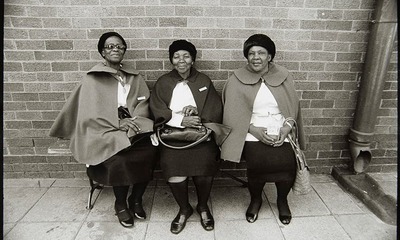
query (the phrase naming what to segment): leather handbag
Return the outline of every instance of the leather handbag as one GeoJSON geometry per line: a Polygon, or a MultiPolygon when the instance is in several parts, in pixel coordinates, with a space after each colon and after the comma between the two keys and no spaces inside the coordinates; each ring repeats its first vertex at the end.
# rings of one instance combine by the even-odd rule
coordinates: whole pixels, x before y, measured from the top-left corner
{"type": "Polygon", "coordinates": [[[293,187],[292,188],[293,193],[297,195],[301,195],[309,193],[312,189],[310,181],[310,173],[308,165],[307,165],[304,153],[300,148],[298,137],[298,130],[296,121],[292,118],[286,118],[284,124],[288,121],[292,121],[293,125],[291,133],[288,135],[288,139],[291,145],[293,150],[296,157],[297,168],[296,169],[296,175],[293,187]]]}
{"type": "Polygon", "coordinates": [[[194,146],[198,145],[202,142],[210,140],[210,135],[212,131],[211,129],[205,127],[197,128],[192,128],[188,127],[184,128],[179,128],[168,126],[165,126],[157,128],[157,136],[161,144],[167,147],[174,149],[187,149],[194,146]],[[165,142],[166,141],[170,141],[188,143],[184,145],[175,146],[165,142]]]}
{"type": "MultiPolygon", "coordinates": [[[[143,117],[137,116],[135,122],[142,129],[146,129],[139,132],[136,132],[131,129],[128,130],[127,135],[131,143],[131,145],[133,145],[146,138],[150,137],[153,133],[152,129],[151,131],[153,125],[153,121],[143,117]]],[[[133,118],[132,117],[129,112],[129,110],[125,107],[120,106],[118,109],[118,115],[119,119],[129,118],[133,118]]]]}

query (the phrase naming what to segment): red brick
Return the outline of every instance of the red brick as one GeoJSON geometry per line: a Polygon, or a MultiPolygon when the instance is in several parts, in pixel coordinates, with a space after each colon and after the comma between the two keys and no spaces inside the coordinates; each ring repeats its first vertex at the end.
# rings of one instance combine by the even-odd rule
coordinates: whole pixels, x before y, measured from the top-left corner
{"type": "Polygon", "coordinates": [[[67,18],[44,18],[42,19],[44,27],[45,28],[72,28],[72,24],[71,19],[67,18]]]}
{"type": "Polygon", "coordinates": [[[327,10],[323,9],[325,10],[319,10],[317,11],[318,19],[343,19],[343,11],[341,10],[327,10]]]}
{"type": "Polygon", "coordinates": [[[86,39],[87,37],[86,31],[85,30],[75,29],[60,29],[58,30],[57,30],[59,38],[62,39],[86,39]]]}
{"type": "Polygon", "coordinates": [[[76,62],[54,62],[50,64],[53,71],[76,71],[80,68],[78,68],[78,63],[76,62]]]}
{"type": "Polygon", "coordinates": [[[49,63],[35,62],[25,62],[24,61],[23,66],[24,71],[29,72],[37,72],[50,71],[50,65],[49,63]]]}
{"type": "Polygon", "coordinates": [[[187,19],[185,18],[180,18],[174,17],[176,18],[168,17],[170,18],[163,17],[161,18],[159,18],[159,27],[187,27],[187,19]]]}
{"type": "Polygon", "coordinates": [[[50,176],[50,178],[73,178],[74,176],[75,175],[71,172],[57,171],[53,172],[49,172],[50,176]]]}
{"type": "Polygon", "coordinates": [[[45,82],[62,81],[63,81],[63,74],[61,73],[48,72],[44,72],[42,73],[37,73],[37,81],[45,82]]]}
{"type": "Polygon", "coordinates": [[[9,147],[33,147],[33,139],[6,139],[6,145],[9,147]]]}
{"type": "Polygon", "coordinates": [[[53,121],[32,121],[32,125],[34,129],[50,129],[53,123],[53,121]]]}
{"type": "Polygon", "coordinates": [[[320,85],[320,90],[342,90],[343,88],[343,82],[321,82],[320,85]]]}
{"type": "Polygon", "coordinates": [[[29,35],[31,39],[57,39],[58,37],[57,31],[44,29],[31,29],[33,30],[29,30],[29,35]]]}
{"type": "Polygon", "coordinates": [[[31,155],[35,154],[33,147],[9,147],[8,149],[10,154],[15,155],[31,155]]]}
{"type": "Polygon", "coordinates": [[[58,60],[62,59],[62,52],[60,51],[35,51],[34,53],[36,61],[37,60],[58,60]]]}
{"type": "Polygon", "coordinates": [[[44,41],[36,40],[16,40],[15,42],[17,49],[22,50],[44,50],[45,48],[45,43],[44,41]]]}
{"type": "Polygon", "coordinates": [[[25,172],[24,174],[23,172],[23,177],[26,178],[49,178],[50,176],[48,172],[25,172]]]}
{"type": "Polygon", "coordinates": [[[17,62],[4,62],[3,67],[4,71],[17,72],[22,71],[22,67],[21,63],[17,62]]]}
{"type": "MultiPolygon", "coordinates": [[[[232,8],[228,7],[215,6],[211,7],[205,7],[204,10],[204,16],[213,17],[229,17],[233,16],[232,13],[232,8]]],[[[217,3],[216,1],[212,1],[212,2],[217,3]]]]}
{"type": "Polygon", "coordinates": [[[24,87],[26,92],[45,92],[50,91],[50,83],[24,83],[24,87]]]}
{"type": "Polygon", "coordinates": [[[3,91],[6,92],[22,92],[24,91],[24,87],[22,86],[25,86],[21,83],[6,83],[6,81],[3,85],[3,91]]]}
{"type": "Polygon", "coordinates": [[[156,61],[152,60],[154,61],[137,61],[136,64],[136,68],[139,70],[162,70],[163,68],[163,63],[160,61],[156,61]]]}
{"type": "Polygon", "coordinates": [[[234,18],[218,18],[217,17],[216,22],[217,20],[216,25],[218,28],[244,28],[245,26],[245,21],[244,19],[234,18]]]}
{"type": "Polygon", "coordinates": [[[32,125],[30,121],[5,121],[5,128],[8,129],[21,129],[25,128],[30,129],[32,128],[32,125]]]}

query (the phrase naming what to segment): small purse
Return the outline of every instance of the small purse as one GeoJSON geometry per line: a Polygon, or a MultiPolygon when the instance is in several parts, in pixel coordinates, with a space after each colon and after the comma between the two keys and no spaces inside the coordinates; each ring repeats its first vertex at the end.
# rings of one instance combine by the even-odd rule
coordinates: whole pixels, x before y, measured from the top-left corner
{"type": "Polygon", "coordinates": [[[298,130],[296,121],[292,118],[287,118],[284,123],[285,125],[287,121],[293,121],[293,127],[291,132],[288,136],[288,139],[291,145],[296,157],[297,168],[296,169],[296,175],[293,187],[292,188],[293,193],[297,195],[301,195],[309,193],[312,189],[310,182],[310,173],[308,165],[307,165],[304,153],[300,148],[298,137],[298,130]]]}
{"type": "Polygon", "coordinates": [[[194,146],[198,145],[202,142],[210,140],[210,135],[212,131],[211,129],[205,127],[197,128],[192,128],[188,127],[184,128],[179,128],[167,126],[157,128],[157,136],[161,144],[167,147],[174,149],[187,149],[194,146]],[[188,144],[181,146],[176,146],[166,143],[165,141],[184,142],[188,144]]]}
{"type": "MultiPolygon", "coordinates": [[[[136,133],[132,130],[133,131],[130,130],[129,129],[127,134],[129,139],[131,143],[131,145],[133,145],[146,138],[151,136],[150,135],[154,133],[151,131],[146,131],[138,133],[136,133]],[[135,134],[129,134],[133,132],[135,134]]],[[[120,106],[118,109],[118,118],[121,119],[128,118],[132,118],[132,117],[129,112],[129,110],[125,107],[120,106]]],[[[141,117],[138,117],[137,121],[150,121],[145,118],[141,117]]]]}

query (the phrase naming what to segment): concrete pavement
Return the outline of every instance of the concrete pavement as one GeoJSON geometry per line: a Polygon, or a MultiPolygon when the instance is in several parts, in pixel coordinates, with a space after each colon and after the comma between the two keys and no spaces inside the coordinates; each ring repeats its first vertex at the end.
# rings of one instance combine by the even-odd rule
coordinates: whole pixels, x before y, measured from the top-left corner
{"type": "MultiPolygon", "coordinates": [[[[290,193],[288,198],[293,217],[292,222],[286,226],[280,223],[276,204],[276,192],[274,184],[267,184],[264,189],[264,201],[257,222],[250,224],[245,219],[245,212],[249,202],[249,192],[232,179],[216,180],[213,187],[209,205],[216,221],[214,231],[207,232],[201,227],[198,214],[194,213],[190,218],[186,227],[180,234],[176,235],[169,232],[170,223],[177,213],[178,209],[168,186],[161,180],[152,182],[145,194],[143,203],[148,215],[147,220],[136,220],[134,228],[128,229],[121,227],[114,213],[113,206],[114,201],[111,187],[105,187],[98,197],[93,209],[87,211],[86,207],[89,190],[89,181],[81,179],[4,179],[4,187],[3,238],[8,240],[59,239],[63,240],[114,239],[168,240],[169,239],[240,240],[244,239],[301,240],[319,239],[324,240],[344,240],[348,239],[373,240],[396,240],[396,226],[386,224],[373,214],[363,203],[341,187],[331,175],[311,174],[313,190],[310,194],[300,196],[290,193]]],[[[397,173],[375,173],[370,175],[390,194],[397,198],[397,173]]],[[[196,206],[195,188],[190,186],[190,199],[192,206],[196,206]]]]}

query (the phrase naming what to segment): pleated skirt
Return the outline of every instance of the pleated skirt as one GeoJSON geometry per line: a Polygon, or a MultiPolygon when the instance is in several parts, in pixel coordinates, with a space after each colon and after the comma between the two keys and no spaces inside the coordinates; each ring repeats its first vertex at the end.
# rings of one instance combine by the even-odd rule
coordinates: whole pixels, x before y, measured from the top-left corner
{"type": "Polygon", "coordinates": [[[127,186],[142,182],[147,182],[153,179],[153,171],[158,159],[158,151],[157,147],[153,146],[149,137],[146,137],[133,145],[121,151],[98,165],[93,165],[87,168],[87,173],[90,178],[99,183],[110,186],[127,186]]]}
{"type": "MultiPolygon", "coordinates": [[[[161,145],[160,150],[160,165],[163,172],[164,177],[167,181],[170,177],[177,176],[214,176],[218,170],[220,165],[220,152],[218,147],[213,140],[204,142],[191,148],[187,149],[178,150],[169,148],[161,145]]],[[[175,144],[172,142],[167,142],[170,144],[175,144]]]]}
{"type": "Polygon", "coordinates": [[[243,158],[245,159],[247,167],[247,176],[252,179],[267,182],[292,181],[296,175],[296,161],[294,153],[292,148],[290,144],[285,142],[282,146],[278,147],[274,147],[264,144],[261,142],[256,142],[246,141],[243,151],[243,158]]]}

